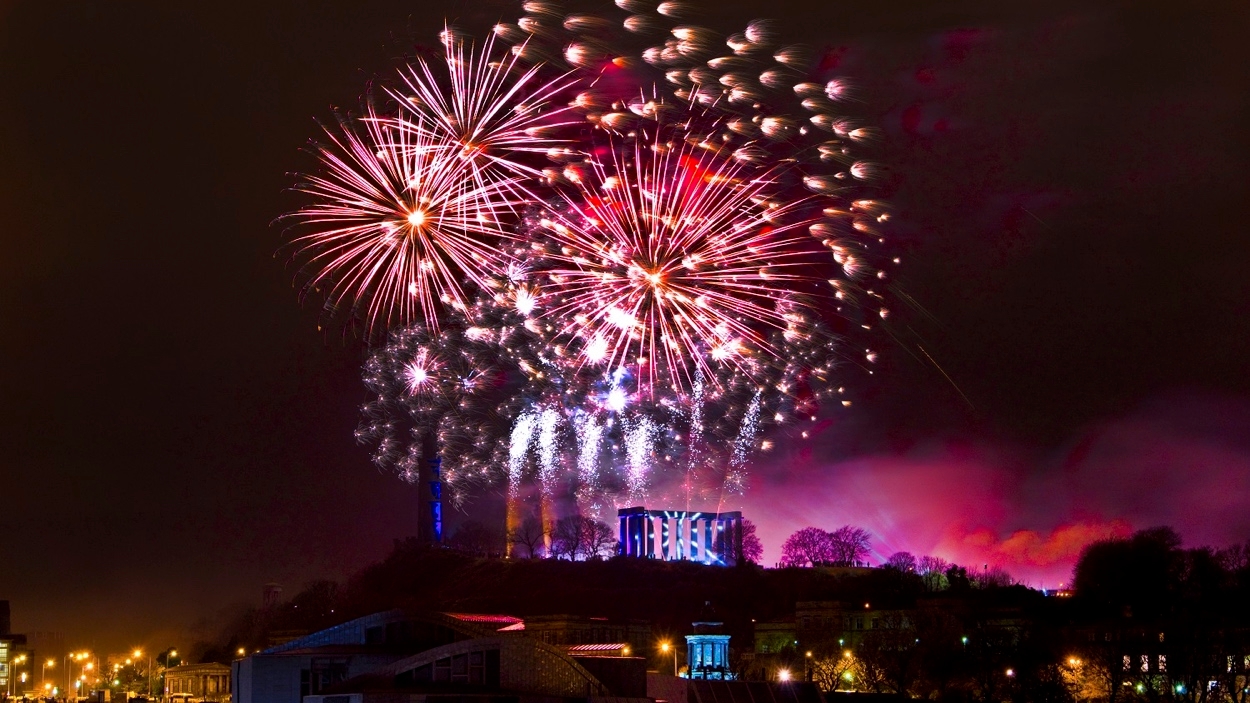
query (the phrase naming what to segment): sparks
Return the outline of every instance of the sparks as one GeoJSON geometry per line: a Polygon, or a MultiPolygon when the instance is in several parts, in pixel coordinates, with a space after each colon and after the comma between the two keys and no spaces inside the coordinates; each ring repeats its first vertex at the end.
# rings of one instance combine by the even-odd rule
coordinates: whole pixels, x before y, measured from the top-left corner
{"type": "Polygon", "coordinates": [[[290,217],[309,232],[295,239],[296,259],[303,259],[311,274],[305,290],[324,290],[328,301],[349,306],[364,319],[367,328],[420,323],[437,328],[444,306],[464,306],[467,296],[462,280],[479,283],[500,266],[497,241],[513,236],[499,225],[499,218],[516,201],[505,179],[466,187],[460,163],[432,133],[397,129],[370,109],[362,120],[341,120],[338,129],[325,130],[331,142],[317,152],[324,172],[311,177],[299,188],[316,200],[290,217]]]}
{"type": "Polygon", "coordinates": [[[690,389],[695,371],[716,360],[748,372],[750,354],[778,355],[767,341],[769,330],[784,329],[790,324],[779,302],[810,282],[800,267],[811,264],[818,252],[800,232],[809,224],[798,211],[803,200],[774,209],[761,206],[771,184],[767,173],[750,175],[744,167],[684,145],[655,144],[622,153],[615,149],[607,162],[593,164],[591,183],[581,183],[542,221],[542,233],[553,242],[543,252],[549,263],[545,291],[551,298],[550,315],[575,322],[562,324],[561,334],[582,348],[585,361],[613,366],[637,366],[649,386],[662,381],[690,389]],[[610,180],[619,184],[606,195],[598,185],[610,180]]]}

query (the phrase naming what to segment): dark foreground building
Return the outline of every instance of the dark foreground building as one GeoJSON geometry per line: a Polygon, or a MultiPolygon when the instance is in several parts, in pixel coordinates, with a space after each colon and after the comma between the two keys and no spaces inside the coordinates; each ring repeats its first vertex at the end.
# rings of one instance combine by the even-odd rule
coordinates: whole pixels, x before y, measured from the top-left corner
{"type": "Polygon", "coordinates": [[[286,643],[232,663],[232,703],[824,703],[813,684],[691,680],[647,671],[647,662],[628,641],[572,643],[567,640],[603,639],[586,634],[638,635],[639,623],[597,624],[597,630],[586,630],[570,616],[537,617],[530,633],[526,622],[512,616],[450,613],[416,613],[394,610],[363,617],[286,643]]]}

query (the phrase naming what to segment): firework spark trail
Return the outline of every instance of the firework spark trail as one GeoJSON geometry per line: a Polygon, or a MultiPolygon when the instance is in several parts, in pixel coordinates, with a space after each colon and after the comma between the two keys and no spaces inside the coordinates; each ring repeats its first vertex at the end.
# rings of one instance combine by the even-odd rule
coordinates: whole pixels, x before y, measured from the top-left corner
{"type": "Polygon", "coordinates": [[[803,201],[793,201],[773,207],[764,206],[770,182],[767,176],[748,176],[743,167],[684,144],[654,144],[647,149],[636,144],[630,159],[614,150],[609,160],[592,164],[592,176],[579,182],[575,195],[564,195],[565,208],[552,210],[541,226],[554,243],[544,254],[553,262],[546,291],[558,301],[548,314],[566,320],[560,333],[583,344],[584,363],[637,367],[648,390],[661,381],[688,389],[698,368],[712,375],[712,362],[723,362],[749,375],[748,355],[756,351],[776,356],[764,331],[786,328],[790,321],[777,301],[791,297],[790,287],[814,282],[799,270],[812,262],[812,250],[798,231],[810,223],[794,214],[803,201]]]}
{"type": "Polygon", "coordinates": [[[581,413],[576,417],[575,426],[578,439],[577,445],[578,453],[577,461],[579,478],[581,484],[593,490],[597,483],[599,464],[599,457],[602,447],[605,431],[604,426],[593,416],[587,413],[581,413]]]}
{"type": "Polygon", "coordinates": [[[525,469],[531,445],[534,441],[535,430],[538,424],[538,415],[531,409],[526,409],[517,418],[510,435],[508,475],[509,482],[508,489],[510,497],[515,497],[523,479],[525,469]]]}
{"type": "Polygon", "coordinates": [[[553,407],[544,407],[539,414],[538,455],[540,463],[540,480],[544,494],[549,497],[556,493],[560,477],[559,452],[559,437],[557,433],[562,418],[559,412],[553,407]]]}
{"type": "Polygon", "coordinates": [[[644,416],[631,418],[625,422],[625,444],[627,468],[627,486],[630,498],[636,500],[644,496],[646,491],[654,448],[654,439],[658,429],[651,419],[644,416]]]}
{"type": "Polygon", "coordinates": [[[295,238],[296,258],[307,258],[306,266],[315,269],[304,291],[326,288],[327,300],[348,303],[364,317],[367,326],[420,323],[437,329],[442,306],[464,307],[468,299],[460,281],[465,278],[480,286],[500,265],[495,241],[514,236],[499,225],[499,215],[509,211],[517,201],[506,178],[466,188],[461,160],[429,133],[393,129],[371,109],[354,125],[343,120],[338,131],[325,130],[332,143],[317,152],[326,174],[310,177],[299,189],[313,197],[315,201],[289,217],[312,232],[295,238]]]}
{"type": "Polygon", "coordinates": [[[444,29],[443,36],[446,79],[428,61],[418,60],[401,73],[403,88],[386,90],[401,106],[400,116],[394,121],[401,129],[429,134],[435,142],[446,145],[469,175],[464,181],[481,190],[494,181],[514,176],[541,176],[542,171],[519,157],[546,152],[561,141],[547,136],[574,122],[564,118],[570,108],[554,105],[554,101],[575,82],[567,73],[550,80],[543,79],[544,65],[519,66],[519,52],[495,52],[495,36],[490,36],[479,51],[472,43],[444,29]]]}
{"type": "Polygon", "coordinates": [[[693,388],[690,399],[690,425],[687,432],[689,457],[686,468],[685,493],[685,502],[688,511],[691,504],[691,492],[696,481],[702,458],[702,444],[704,437],[703,417],[705,396],[704,375],[701,369],[696,369],[693,388]]]}
{"type": "Polygon", "coordinates": [[[757,393],[753,398],[742,420],[741,428],[735,441],[723,487],[730,492],[740,493],[745,487],[745,473],[747,462],[756,445],[760,432],[761,394],[757,393]]]}

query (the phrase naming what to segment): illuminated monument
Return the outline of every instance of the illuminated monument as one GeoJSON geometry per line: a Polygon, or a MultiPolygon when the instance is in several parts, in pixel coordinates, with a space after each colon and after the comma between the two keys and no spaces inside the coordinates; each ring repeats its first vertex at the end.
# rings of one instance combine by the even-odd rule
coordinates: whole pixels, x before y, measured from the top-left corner
{"type": "Polygon", "coordinates": [[[687,669],[686,676],[691,679],[714,680],[731,680],[735,678],[729,664],[729,644],[730,636],[723,633],[723,623],[716,614],[710,602],[706,602],[698,622],[693,622],[694,634],[685,636],[687,644],[687,669]]]}
{"type": "Polygon", "coordinates": [[[640,506],[617,510],[620,525],[619,550],[622,555],[671,561],[686,560],[718,565],[732,566],[737,564],[742,550],[742,514],[736,511],[720,513],[662,510],[650,510],[640,506]]]}

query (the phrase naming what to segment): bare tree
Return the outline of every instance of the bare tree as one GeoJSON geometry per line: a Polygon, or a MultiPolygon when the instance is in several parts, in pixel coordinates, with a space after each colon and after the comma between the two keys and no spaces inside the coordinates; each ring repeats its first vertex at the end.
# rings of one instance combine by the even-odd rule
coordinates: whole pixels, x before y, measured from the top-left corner
{"type": "Polygon", "coordinates": [[[585,560],[609,556],[615,551],[616,543],[611,530],[607,525],[581,515],[571,515],[558,520],[552,534],[552,556],[572,560],[585,560]]]}
{"type": "Polygon", "coordinates": [[[619,547],[618,538],[610,526],[601,522],[593,521],[593,528],[587,542],[590,548],[590,554],[597,558],[608,558],[617,555],[619,547]]]}
{"type": "Polygon", "coordinates": [[[870,534],[864,529],[849,525],[845,525],[828,534],[832,553],[832,562],[838,565],[849,566],[858,564],[866,558],[870,550],[870,534]]]}
{"type": "Polygon", "coordinates": [[[987,588],[1006,587],[1016,583],[1011,576],[1005,569],[997,566],[991,569],[986,569],[972,575],[971,580],[974,586],[978,588],[987,588]]]}
{"type": "Polygon", "coordinates": [[[855,660],[839,647],[817,652],[808,665],[810,678],[824,692],[837,690],[841,686],[851,686],[855,677],[855,660]]]}
{"type": "Polygon", "coordinates": [[[542,524],[538,518],[532,516],[526,518],[520,525],[509,532],[508,537],[509,543],[513,546],[512,555],[527,558],[537,558],[543,556],[544,550],[544,532],[542,524]]]}
{"type": "Polygon", "coordinates": [[[756,533],[756,526],[749,520],[743,520],[741,524],[741,535],[742,555],[735,554],[737,546],[737,535],[732,527],[728,527],[724,530],[717,533],[715,541],[716,553],[725,555],[726,559],[733,558],[735,562],[743,562],[758,563],[763,554],[763,547],[756,533]]]}
{"type": "Polygon", "coordinates": [[[781,566],[788,567],[795,567],[812,566],[831,562],[834,555],[829,533],[817,527],[805,527],[790,535],[782,546],[781,566]]]}
{"type": "Polygon", "coordinates": [[[922,556],[917,563],[917,570],[923,580],[927,590],[935,592],[946,589],[948,584],[944,573],[950,565],[946,560],[935,556],[922,556]]]}
{"type": "Polygon", "coordinates": [[[903,551],[895,553],[888,558],[884,566],[906,573],[913,573],[917,572],[917,560],[911,553],[903,551]]]}

